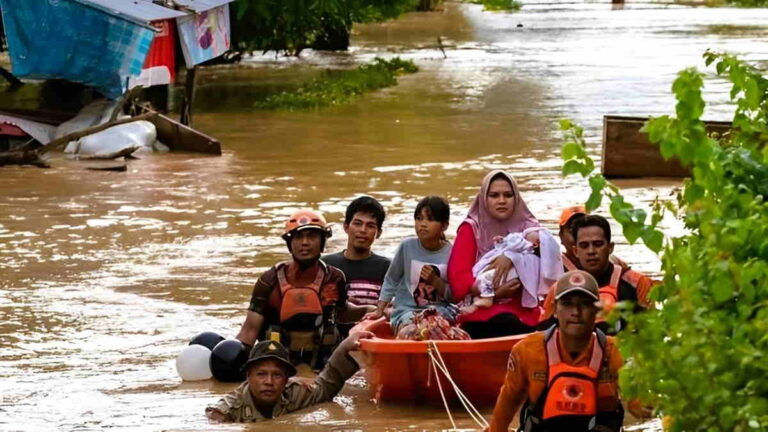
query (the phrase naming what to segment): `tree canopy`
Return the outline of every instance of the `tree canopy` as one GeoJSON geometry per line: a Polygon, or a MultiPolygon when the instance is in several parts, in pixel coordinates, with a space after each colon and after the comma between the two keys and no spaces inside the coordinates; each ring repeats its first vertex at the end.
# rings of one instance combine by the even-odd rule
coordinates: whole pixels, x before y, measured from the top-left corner
{"type": "Polygon", "coordinates": [[[396,18],[402,13],[415,10],[420,0],[238,0],[232,6],[233,20],[233,49],[238,52],[269,51],[278,51],[297,56],[303,49],[309,48],[337,50],[347,48],[349,43],[349,33],[353,24],[386,20],[396,18]]]}

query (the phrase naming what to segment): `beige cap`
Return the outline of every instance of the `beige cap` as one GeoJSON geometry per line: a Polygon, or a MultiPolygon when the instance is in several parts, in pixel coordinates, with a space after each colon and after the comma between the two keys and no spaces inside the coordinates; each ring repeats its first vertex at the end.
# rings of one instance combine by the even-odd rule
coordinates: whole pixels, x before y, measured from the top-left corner
{"type": "Polygon", "coordinates": [[[578,292],[582,292],[599,301],[599,287],[597,282],[592,275],[587,272],[580,270],[573,270],[564,274],[557,282],[555,286],[555,300],[558,300],[568,293],[578,292]]]}

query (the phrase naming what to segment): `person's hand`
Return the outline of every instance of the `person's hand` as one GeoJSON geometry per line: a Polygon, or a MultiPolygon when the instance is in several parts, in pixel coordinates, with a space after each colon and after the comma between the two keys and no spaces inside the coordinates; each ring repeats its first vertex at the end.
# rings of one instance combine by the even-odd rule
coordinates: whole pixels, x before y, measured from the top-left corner
{"type": "Polygon", "coordinates": [[[227,422],[228,420],[228,416],[219,410],[215,408],[210,407],[206,409],[206,416],[211,420],[217,422],[227,422]]]}
{"type": "Polygon", "coordinates": [[[421,268],[420,278],[424,280],[429,284],[434,286],[436,284],[436,280],[440,278],[432,266],[426,265],[421,268]]]}
{"type": "Polygon", "coordinates": [[[502,284],[508,272],[513,268],[513,264],[511,259],[503,255],[500,255],[493,260],[487,267],[486,270],[494,270],[494,275],[493,279],[492,284],[495,290],[499,288],[502,284]]]}
{"type": "Polygon", "coordinates": [[[362,320],[376,320],[382,317],[383,316],[383,312],[378,309],[375,310],[367,313],[363,316],[362,320]]]}
{"type": "Polygon", "coordinates": [[[340,343],[339,348],[347,352],[354,351],[358,350],[360,346],[360,339],[369,339],[375,337],[374,333],[367,331],[355,331],[357,332],[350,333],[350,335],[340,343]]]}
{"type": "Polygon", "coordinates": [[[295,382],[299,384],[309,391],[313,390],[315,386],[315,382],[314,378],[299,376],[294,376],[290,378],[289,377],[289,382],[295,382]]]}
{"type": "Polygon", "coordinates": [[[532,243],[534,247],[536,247],[540,246],[540,237],[538,231],[532,231],[527,234],[526,234],[525,238],[528,242],[532,243]]]}
{"type": "Polygon", "coordinates": [[[522,288],[522,284],[519,278],[515,278],[494,289],[494,296],[497,298],[507,298],[512,297],[515,292],[521,288],[522,288]]]}
{"type": "Polygon", "coordinates": [[[497,244],[503,242],[504,240],[504,236],[494,236],[492,239],[493,242],[497,244]]]}
{"type": "Polygon", "coordinates": [[[653,407],[644,404],[638,399],[631,399],[627,404],[627,409],[635,418],[640,419],[647,419],[653,417],[653,407]]]}

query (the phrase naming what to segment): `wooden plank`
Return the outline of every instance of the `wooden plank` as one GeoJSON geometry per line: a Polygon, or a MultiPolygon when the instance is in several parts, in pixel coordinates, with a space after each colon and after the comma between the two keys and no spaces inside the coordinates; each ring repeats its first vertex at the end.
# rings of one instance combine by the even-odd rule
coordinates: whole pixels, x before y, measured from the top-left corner
{"type": "MultiPolygon", "coordinates": [[[[658,146],[650,142],[646,133],[639,131],[648,119],[647,117],[630,117],[605,115],[604,119],[602,157],[601,167],[603,175],[609,178],[664,177],[688,177],[690,174],[688,169],[681,166],[676,159],[665,161],[661,155],[658,146]]],[[[730,131],[732,126],[730,122],[710,121],[704,121],[708,131],[722,134],[730,131]]]]}
{"type": "Polygon", "coordinates": [[[213,138],[180,123],[164,115],[151,110],[147,108],[143,108],[148,112],[153,114],[147,120],[154,124],[157,130],[157,134],[159,141],[166,145],[173,151],[184,151],[204,153],[208,154],[221,155],[221,143],[217,139],[213,138]]]}

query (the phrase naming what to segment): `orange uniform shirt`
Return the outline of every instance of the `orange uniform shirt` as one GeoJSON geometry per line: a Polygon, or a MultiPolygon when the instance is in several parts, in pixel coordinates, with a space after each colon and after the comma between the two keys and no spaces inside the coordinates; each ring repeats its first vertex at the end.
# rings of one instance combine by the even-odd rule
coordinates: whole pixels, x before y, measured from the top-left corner
{"type": "MultiPolygon", "coordinates": [[[[515,345],[510,354],[505,380],[497,400],[490,425],[490,432],[496,432],[507,431],[513,418],[526,401],[532,404],[536,402],[547,385],[547,359],[544,338],[544,332],[538,332],[527,337],[515,345]]],[[[598,380],[598,394],[597,407],[600,412],[614,410],[620,402],[618,387],[618,372],[623,362],[613,337],[607,337],[605,352],[607,359],[607,368],[601,370],[598,380]]],[[[593,342],[575,359],[558,344],[559,352],[563,362],[576,366],[588,366],[591,356],[592,344],[597,342],[593,337],[593,342]]]]}
{"type": "MultiPolygon", "coordinates": [[[[627,300],[635,300],[640,307],[647,308],[651,307],[651,302],[648,297],[651,290],[658,282],[650,278],[639,272],[629,269],[624,269],[621,276],[620,285],[617,289],[619,298],[618,301],[627,300]],[[634,291],[634,296],[629,296],[625,295],[629,291],[634,291]]],[[[544,321],[552,317],[554,313],[554,284],[549,289],[548,293],[542,305],[543,309],[540,320],[540,322],[544,321]]],[[[608,285],[614,264],[611,264],[610,270],[602,277],[597,279],[598,284],[602,287],[608,285]]]]}

